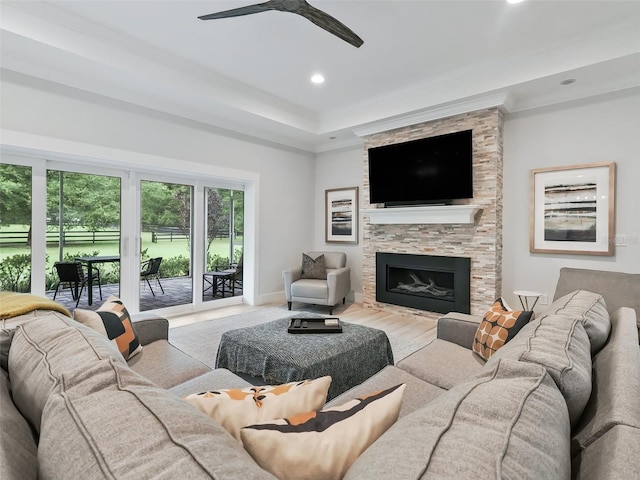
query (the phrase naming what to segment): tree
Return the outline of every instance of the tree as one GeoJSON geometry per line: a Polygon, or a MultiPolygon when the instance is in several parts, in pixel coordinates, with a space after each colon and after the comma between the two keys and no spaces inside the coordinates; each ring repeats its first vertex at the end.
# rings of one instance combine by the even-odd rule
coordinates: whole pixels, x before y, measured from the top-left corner
{"type": "Polygon", "coordinates": [[[0,164],[0,224],[10,224],[31,225],[31,167],[5,164],[0,164]]]}
{"type": "Polygon", "coordinates": [[[107,228],[120,228],[120,178],[107,176],[54,171],[47,171],[47,214],[53,224],[59,224],[59,206],[62,199],[63,211],[63,228],[67,229],[71,226],[82,226],[91,231],[95,231],[107,228]],[[62,178],[63,184],[61,200],[60,184],[62,178]]]}

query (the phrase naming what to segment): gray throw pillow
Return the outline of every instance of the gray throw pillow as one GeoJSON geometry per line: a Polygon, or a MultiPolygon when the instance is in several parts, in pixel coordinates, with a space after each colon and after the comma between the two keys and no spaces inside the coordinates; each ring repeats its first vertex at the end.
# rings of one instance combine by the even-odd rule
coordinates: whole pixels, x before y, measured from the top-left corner
{"type": "Polygon", "coordinates": [[[302,271],[301,278],[305,279],[327,279],[324,255],[322,254],[315,259],[303,253],[302,256],[302,271]]]}

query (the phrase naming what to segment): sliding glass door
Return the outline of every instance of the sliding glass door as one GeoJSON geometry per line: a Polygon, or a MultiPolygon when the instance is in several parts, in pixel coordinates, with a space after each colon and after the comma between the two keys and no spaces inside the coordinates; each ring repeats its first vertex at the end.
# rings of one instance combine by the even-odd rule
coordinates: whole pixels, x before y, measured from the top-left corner
{"type": "Polygon", "coordinates": [[[243,292],[243,278],[244,200],[244,191],[208,187],[203,190],[206,203],[205,213],[206,217],[205,262],[203,278],[203,301],[209,301],[230,296],[241,296],[243,292]]]}
{"type": "Polygon", "coordinates": [[[140,211],[141,227],[140,274],[141,280],[139,296],[140,304],[140,311],[190,304],[193,300],[192,249],[192,217],[193,187],[189,185],[156,181],[142,180],[140,184],[140,211]]]}
{"type": "MultiPolygon", "coordinates": [[[[204,176],[197,178],[177,175],[170,177],[158,173],[110,168],[105,161],[102,165],[46,159],[44,154],[37,158],[29,155],[3,156],[0,165],[0,288],[54,298],[73,310],[78,299],[78,308],[98,309],[109,294],[118,295],[132,312],[161,309],[166,314],[188,311],[214,299],[225,305],[243,301],[243,295],[254,295],[252,271],[244,272],[245,247],[252,251],[255,244],[252,233],[245,237],[245,217],[249,217],[250,233],[255,222],[254,210],[245,211],[246,193],[242,182],[204,176]],[[55,263],[81,261],[82,268],[80,288],[86,277],[91,277],[91,296],[86,284],[81,295],[66,288],[55,293],[61,278],[55,263]],[[211,290],[211,271],[231,270],[223,273],[224,289],[211,290]],[[157,268],[147,260],[161,259],[157,268]]],[[[248,195],[254,205],[253,189],[248,195]]]]}
{"type": "Polygon", "coordinates": [[[32,234],[31,224],[32,208],[32,168],[28,166],[4,164],[0,164],[0,290],[27,293],[31,291],[31,256],[32,234]]]}
{"type": "Polygon", "coordinates": [[[79,299],[78,305],[84,308],[96,309],[102,304],[101,297],[105,299],[110,294],[119,295],[120,289],[121,200],[121,177],[81,173],[58,170],[47,170],[47,221],[46,244],[47,251],[46,278],[47,295],[72,308],[79,299]],[[75,275],[74,269],[67,266],[70,262],[79,262],[78,278],[86,284],[82,290],[62,289],[67,283],[75,284],[65,279],[75,275]]]}

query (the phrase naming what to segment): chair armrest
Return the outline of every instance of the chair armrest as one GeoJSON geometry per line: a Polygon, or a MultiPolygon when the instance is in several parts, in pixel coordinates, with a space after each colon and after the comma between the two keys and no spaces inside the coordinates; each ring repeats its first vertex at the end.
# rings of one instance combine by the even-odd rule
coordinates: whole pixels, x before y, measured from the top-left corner
{"type": "Polygon", "coordinates": [[[454,343],[466,348],[471,349],[477,328],[482,320],[482,316],[469,315],[456,312],[451,312],[438,320],[437,329],[437,338],[454,343]]]}
{"type": "Polygon", "coordinates": [[[283,275],[285,295],[288,302],[292,302],[291,284],[301,278],[302,270],[300,267],[295,269],[287,270],[283,271],[283,275]]]}
{"type": "Polygon", "coordinates": [[[335,305],[348,295],[351,289],[351,276],[350,267],[344,267],[342,268],[334,269],[327,271],[327,281],[329,293],[328,305],[335,305]]]}
{"type": "Polygon", "coordinates": [[[169,336],[169,323],[167,319],[152,313],[140,313],[132,315],[132,323],[141,345],[146,345],[158,340],[168,340],[169,336]]]}

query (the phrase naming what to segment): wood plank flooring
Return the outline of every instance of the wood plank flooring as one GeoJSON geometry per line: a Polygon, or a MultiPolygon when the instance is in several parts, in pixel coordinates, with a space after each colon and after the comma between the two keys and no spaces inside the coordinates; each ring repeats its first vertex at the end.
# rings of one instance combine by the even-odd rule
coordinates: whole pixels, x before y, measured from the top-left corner
{"type": "MultiPolygon", "coordinates": [[[[364,325],[383,330],[389,335],[393,335],[401,338],[426,344],[436,336],[436,321],[424,317],[408,315],[402,315],[366,308],[357,303],[349,303],[346,305],[337,307],[333,315],[344,321],[364,325]]],[[[208,310],[169,318],[170,328],[186,325],[203,321],[245,313],[267,307],[283,309],[283,316],[289,313],[284,303],[273,303],[260,306],[253,306],[242,304],[208,310]]],[[[326,315],[328,307],[305,305],[304,311],[326,315]]]]}

